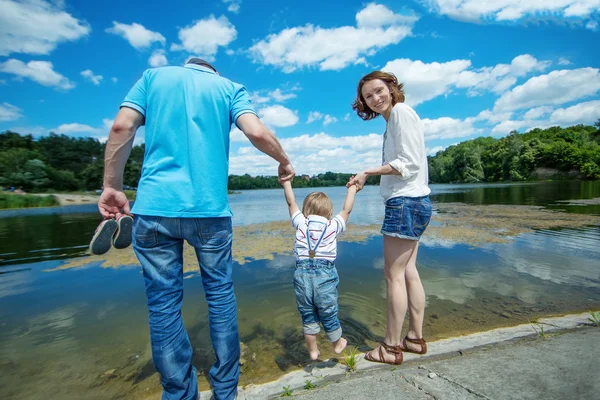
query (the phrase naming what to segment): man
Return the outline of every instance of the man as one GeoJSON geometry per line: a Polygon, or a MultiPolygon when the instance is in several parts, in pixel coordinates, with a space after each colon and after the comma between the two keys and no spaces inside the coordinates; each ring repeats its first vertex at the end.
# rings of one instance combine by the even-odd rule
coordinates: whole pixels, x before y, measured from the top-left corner
{"type": "Polygon", "coordinates": [[[209,372],[215,399],[234,399],[237,392],[240,350],[235,299],[232,280],[232,237],[231,212],[228,202],[228,170],[229,136],[231,124],[235,123],[255,147],[279,162],[278,176],[281,182],[291,180],[296,173],[277,139],[260,121],[251,105],[250,97],[244,87],[220,76],[210,64],[200,59],[192,59],[183,67],[166,67],[146,70],[124,100],[110,132],[105,154],[104,190],[99,200],[99,210],[104,218],[118,218],[129,211],[128,201],[122,190],[124,167],[129,156],[136,130],[145,123],[145,158],[134,207],[133,248],[143,268],[149,312],[150,335],[154,363],[161,376],[163,399],[197,399],[197,370],[191,365],[192,349],[180,315],[183,293],[183,240],[187,241],[195,248],[209,310],[210,335],[217,360],[209,372]]]}

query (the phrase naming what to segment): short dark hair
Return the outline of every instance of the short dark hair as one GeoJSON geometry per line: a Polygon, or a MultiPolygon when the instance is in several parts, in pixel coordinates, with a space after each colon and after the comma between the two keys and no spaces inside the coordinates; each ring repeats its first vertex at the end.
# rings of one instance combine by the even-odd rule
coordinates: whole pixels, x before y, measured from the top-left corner
{"type": "Polygon", "coordinates": [[[206,67],[211,69],[215,72],[217,72],[217,71],[211,64],[204,60],[199,58],[192,58],[186,62],[188,63],[186,64],[194,64],[206,67]]]}

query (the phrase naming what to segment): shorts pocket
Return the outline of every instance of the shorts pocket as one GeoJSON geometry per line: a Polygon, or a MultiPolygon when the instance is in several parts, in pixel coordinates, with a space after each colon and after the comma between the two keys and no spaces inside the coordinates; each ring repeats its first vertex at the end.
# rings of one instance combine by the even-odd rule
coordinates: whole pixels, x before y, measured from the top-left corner
{"type": "Polygon", "coordinates": [[[432,213],[431,207],[427,208],[416,208],[411,211],[412,226],[413,233],[416,237],[420,237],[424,232],[430,222],[432,213]]]}
{"type": "Polygon", "coordinates": [[[403,205],[398,206],[386,206],[385,209],[384,225],[391,231],[397,230],[401,223],[403,210],[403,205]]]}

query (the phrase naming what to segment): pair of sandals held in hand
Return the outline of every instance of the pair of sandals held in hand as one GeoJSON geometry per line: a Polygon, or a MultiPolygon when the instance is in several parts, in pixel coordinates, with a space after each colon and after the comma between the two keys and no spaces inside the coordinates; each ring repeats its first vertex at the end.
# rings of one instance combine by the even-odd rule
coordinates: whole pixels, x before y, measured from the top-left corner
{"type": "Polygon", "coordinates": [[[102,221],[96,230],[89,247],[91,253],[95,255],[100,255],[104,254],[110,250],[111,246],[117,249],[126,249],[132,242],[132,237],[133,217],[128,214],[124,214],[117,218],[106,219],[102,221]]]}
{"type": "Polygon", "coordinates": [[[379,349],[378,353],[379,359],[375,359],[370,352],[365,354],[365,359],[372,362],[387,363],[385,364],[400,365],[403,361],[403,352],[408,352],[422,355],[427,353],[427,346],[426,342],[423,338],[415,339],[405,336],[400,345],[393,346],[389,345],[382,340],[379,344],[379,349]],[[419,351],[414,350],[407,346],[407,341],[413,344],[421,346],[419,351]],[[393,355],[395,360],[386,359],[386,355],[393,355]],[[384,349],[385,351],[388,354],[384,354],[384,349]]]}

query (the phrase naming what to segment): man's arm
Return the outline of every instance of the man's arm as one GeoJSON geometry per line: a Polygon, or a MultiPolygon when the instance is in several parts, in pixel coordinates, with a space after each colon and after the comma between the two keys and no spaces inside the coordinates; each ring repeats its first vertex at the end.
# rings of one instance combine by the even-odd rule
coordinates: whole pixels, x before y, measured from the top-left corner
{"type": "Polygon", "coordinates": [[[130,210],[129,206],[129,202],[126,196],[123,192],[123,175],[125,166],[130,154],[135,134],[137,130],[144,122],[144,117],[139,112],[127,107],[122,107],[119,112],[110,131],[105,151],[105,165],[103,191],[99,200],[98,207],[101,214],[104,218],[113,218],[117,217],[122,213],[129,214],[130,210]]]}
{"type": "Polygon", "coordinates": [[[281,184],[283,185],[285,198],[288,206],[289,212],[290,217],[292,217],[299,209],[296,202],[291,183],[291,181],[285,181],[281,184]]]}
{"type": "Polygon", "coordinates": [[[255,147],[280,163],[278,173],[280,183],[287,181],[291,181],[295,174],[294,170],[289,159],[277,139],[273,134],[260,120],[254,113],[244,113],[237,118],[236,124],[239,128],[248,138],[254,147],[255,147]]]}
{"type": "Polygon", "coordinates": [[[118,191],[122,191],[123,183],[123,175],[125,166],[131,151],[136,131],[144,122],[144,116],[137,111],[127,107],[122,107],[116,117],[110,132],[105,151],[104,188],[114,189],[118,191]]]}
{"type": "Polygon", "coordinates": [[[351,185],[348,189],[346,198],[344,204],[343,209],[339,214],[344,220],[346,222],[348,221],[349,217],[354,205],[355,197],[355,196],[357,192],[357,186],[355,185],[351,185]]]}

